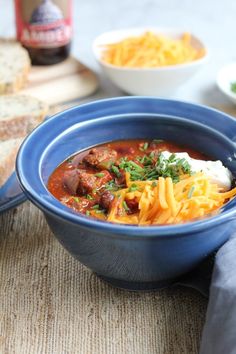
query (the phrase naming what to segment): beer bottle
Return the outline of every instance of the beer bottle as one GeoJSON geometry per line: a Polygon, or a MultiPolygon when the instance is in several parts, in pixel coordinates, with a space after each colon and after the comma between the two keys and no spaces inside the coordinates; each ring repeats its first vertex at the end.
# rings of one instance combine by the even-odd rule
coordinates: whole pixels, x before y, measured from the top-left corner
{"type": "Polygon", "coordinates": [[[15,0],[16,25],[17,29],[17,38],[28,51],[33,65],[48,65],[57,63],[67,58],[70,51],[72,32],[72,0],[15,0]]]}

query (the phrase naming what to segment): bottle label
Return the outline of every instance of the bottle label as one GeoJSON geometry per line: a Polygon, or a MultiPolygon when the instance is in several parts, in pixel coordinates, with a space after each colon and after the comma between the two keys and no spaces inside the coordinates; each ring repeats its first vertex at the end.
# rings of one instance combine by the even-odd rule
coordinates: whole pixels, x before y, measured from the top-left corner
{"type": "Polygon", "coordinates": [[[28,47],[41,48],[53,48],[66,45],[70,42],[72,35],[72,7],[71,0],[67,1],[59,0],[15,0],[17,33],[17,39],[24,45],[28,47]]]}

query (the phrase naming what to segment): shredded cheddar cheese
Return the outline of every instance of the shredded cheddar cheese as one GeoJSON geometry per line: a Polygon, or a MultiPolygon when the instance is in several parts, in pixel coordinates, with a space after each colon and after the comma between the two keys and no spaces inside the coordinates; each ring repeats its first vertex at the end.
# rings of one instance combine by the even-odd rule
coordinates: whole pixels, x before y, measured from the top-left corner
{"type": "Polygon", "coordinates": [[[174,184],[170,177],[160,177],[155,181],[130,181],[129,173],[126,173],[126,182],[127,188],[115,192],[115,198],[108,216],[108,221],[113,222],[120,223],[144,225],[182,223],[204,217],[208,215],[212,215],[218,211],[223,205],[227,201],[236,195],[236,187],[227,192],[222,192],[218,185],[211,182],[204,173],[200,172],[193,175],[182,175],[179,182],[174,184]],[[134,199],[138,201],[138,212],[134,214],[129,215],[123,206],[126,201],[134,199]],[[138,189],[134,192],[129,192],[130,187],[134,182],[138,189]]]}
{"type": "Polygon", "coordinates": [[[200,58],[205,55],[205,49],[198,49],[194,48],[191,42],[191,35],[188,33],[184,33],[181,38],[177,39],[170,38],[162,35],[157,35],[151,32],[147,32],[142,35],[135,37],[130,37],[113,44],[107,44],[103,53],[102,59],[106,62],[113,65],[121,67],[140,68],[146,68],[167,66],[180,64],[190,62],[200,58]]]}

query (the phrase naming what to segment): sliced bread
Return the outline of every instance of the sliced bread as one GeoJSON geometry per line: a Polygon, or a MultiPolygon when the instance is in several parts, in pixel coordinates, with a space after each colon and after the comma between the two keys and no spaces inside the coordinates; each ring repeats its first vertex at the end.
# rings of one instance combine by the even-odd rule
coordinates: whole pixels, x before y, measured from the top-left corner
{"type": "Polygon", "coordinates": [[[15,166],[15,161],[18,150],[23,140],[23,138],[20,138],[16,139],[12,139],[4,141],[0,141],[0,188],[6,181],[13,171],[15,166]]]}
{"type": "Polygon", "coordinates": [[[27,134],[39,124],[41,123],[47,113],[48,109],[47,105],[43,102],[34,97],[23,95],[5,95],[0,97],[0,141],[15,138],[26,136],[27,134]]]}
{"type": "Polygon", "coordinates": [[[29,56],[27,51],[17,42],[13,40],[0,39],[0,94],[7,94],[16,92],[25,86],[31,65],[29,56]]]}

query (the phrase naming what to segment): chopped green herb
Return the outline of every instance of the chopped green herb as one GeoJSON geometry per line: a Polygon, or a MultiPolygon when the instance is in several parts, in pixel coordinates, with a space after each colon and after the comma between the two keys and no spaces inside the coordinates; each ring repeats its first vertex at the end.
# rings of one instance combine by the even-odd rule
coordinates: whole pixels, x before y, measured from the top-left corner
{"type": "Polygon", "coordinates": [[[77,197],[72,197],[75,202],[78,203],[80,202],[80,199],[77,197]]]}
{"type": "MultiPolygon", "coordinates": [[[[175,153],[170,154],[169,158],[165,158],[161,151],[157,156],[157,152],[152,151],[151,153],[143,156],[136,157],[136,163],[134,160],[130,160],[126,157],[120,159],[120,162],[118,166],[114,165],[114,163],[111,167],[111,171],[118,177],[122,176],[120,170],[124,170],[124,171],[129,173],[131,181],[139,180],[143,181],[148,180],[154,181],[153,187],[155,186],[155,182],[159,177],[170,177],[173,181],[173,183],[177,183],[181,174],[192,174],[191,167],[188,161],[184,158],[178,158],[175,153]]],[[[114,179],[108,182],[105,186],[106,190],[116,191],[120,189],[125,187],[125,185],[117,185],[114,179]]],[[[139,189],[134,184],[129,188],[129,192],[139,189]]]]}
{"type": "Polygon", "coordinates": [[[98,214],[104,214],[105,212],[105,210],[95,210],[95,213],[98,214]]]}
{"type": "Polygon", "coordinates": [[[129,192],[133,192],[137,190],[138,190],[138,186],[137,185],[133,183],[129,188],[128,192],[129,190],[129,192]]]}
{"type": "Polygon", "coordinates": [[[195,188],[196,187],[192,186],[189,191],[188,194],[187,198],[188,197],[189,200],[192,196],[195,188]]]}
{"type": "Polygon", "coordinates": [[[137,157],[137,161],[144,165],[145,166],[154,164],[153,163],[153,158],[149,155],[150,156],[145,155],[141,157],[137,157]]]}
{"type": "Polygon", "coordinates": [[[121,188],[126,187],[123,185],[117,185],[114,180],[110,180],[112,181],[107,182],[105,186],[105,189],[109,191],[116,191],[121,188]]]}
{"type": "Polygon", "coordinates": [[[93,206],[92,209],[95,210],[99,209],[99,205],[97,204],[93,206]]]}
{"type": "Polygon", "coordinates": [[[175,161],[176,157],[177,156],[173,153],[172,153],[169,158],[168,161],[171,162],[175,161]]]}
{"type": "Polygon", "coordinates": [[[144,156],[147,156],[145,155],[143,156],[138,156],[134,159],[137,161],[141,163],[143,163],[144,156]]]}
{"type": "Polygon", "coordinates": [[[130,161],[127,159],[121,159],[119,164],[119,168],[121,169],[125,169],[130,165],[130,161]]]}
{"type": "Polygon", "coordinates": [[[122,157],[120,160],[120,165],[122,165],[122,164],[127,162],[128,160],[129,159],[125,156],[126,157],[122,157]]]}
{"type": "Polygon", "coordinates": [[[124,200],[122,204],[124,206],[122,207],[126,210],[124,211],[130,211],[130,210],[126,202],[124,200]]]}
{"type": "Polygon", "coordinates": [[[121,168],[130,173],[131,180],[157,180],[160,176],[165,177],[171,177],[174,183],[179,182],[179,176],[184,173],[185,174],[191,174],[191,168],[187,160],[183,158],[177,158],[175,154],[171,154],[167,160],[161,152],[158,156],[157,161],[153,159],[153,155],[145,155],[137,158],[137,161],[144,166],[141,166],[135,162],[131,160],[123,160],[119,166],[121,168]]]}
{"type": "Polygon", "coordinates": [[[111,167],[112,172],[116,174],[117,177],[120,177],[121,175],[121,174],[117,166],[113,165],[111,167]]]}
{"type": "Polygon", "coordinates": [[[125,160],[127,161],[123,161],[119,164],[119,168],[120,168],[130,173],[131,179],[131,180],[140,179],[141,179],[140,173],[141,174],[143,174],[144,170],[142,166],[141,166],[135,162],[131,160],[125,160]]]}
{"type": "Polygon", "coordinates": [[[153,151],[152,151],[151,152],[149,155],[149,156],[152,160],[155,156],[155,152],[153,151]]]}
{"type": "Polygon", "coordinates": [[[154,167],[152,166],[148,166],[145,168],[145,172],[144,179],[153,180],[157,180],[160,176],[165,177],[171,177],[174,183],[178,183],[180,174],[185,173],[191,173],[191,169],[189,164],[186,159],[182,159],[176,158],[176,154],[171,154],[169,158],[167,160],[162,153],[160,153],[154,167]]]}
{"type": "Polygon", "coordinates": [[[150,170],[150,173],[149,171],[147,175],[149,179],[156,176],[157,174],[156,170],[150,170]]]}
{"type": "Polygon", "coordinates": [[[177,165],[180,166],[186,161],[184,158],[180,158],[182,159],[175,159],[177,165]]]}
{"type": "Polygon", "coordinates": [[[137,172],[133,171],[129,174],[131,175],[131,180],[135,180],[133,181],[138,180],[143,180],[143,175],[137,172]]]}
{"type": "Polygon", "coordinates": [[[86,216],[90,216],[90,211],[86,210],[86,216]]]}
{"type": "Polygon", "coordinates": [[[93,200],[93,197],[89,194],[87,194],[86,197],[86,199],[91,200],[93,200]]]}
{"type": "Polygon", "coordinates": [[[230,88],[233,93],[236,93],[236,81],[232,82],[231,81],[230,88]]]}
{"type": "Polygon", "coordinates": [[[128,162],[129,166],[130,166],[136,170],[139,171],[143,171],[143,168],[139,165],[133,161],[132,160],[128,162]]]}
{"type": "Polygon", "coordinates": [[[95,176],[100,178],[104,177],[104,173],[96,173],[95,176]]]}
{"type": "Polygon", "coordinates": [[[139,150],[142,151],[146,151],[148,148],[149,144],[150,143],[146,142],[141,146],[140,145],[139,150]]]}

